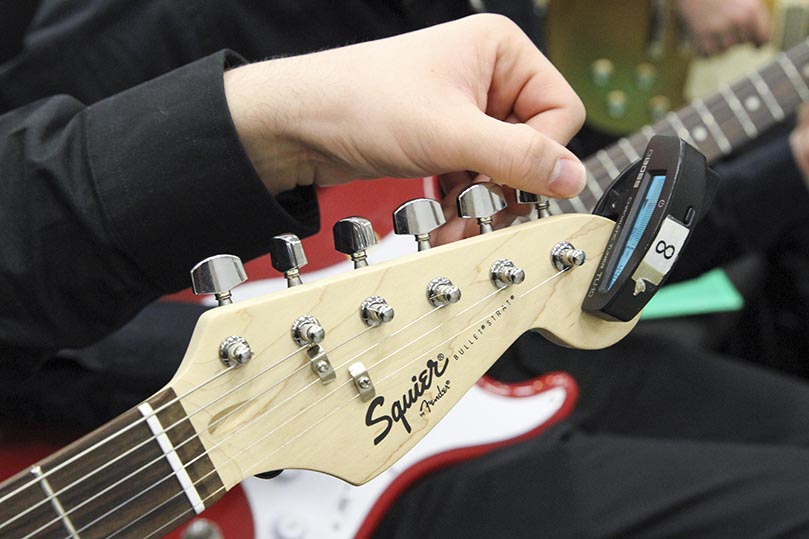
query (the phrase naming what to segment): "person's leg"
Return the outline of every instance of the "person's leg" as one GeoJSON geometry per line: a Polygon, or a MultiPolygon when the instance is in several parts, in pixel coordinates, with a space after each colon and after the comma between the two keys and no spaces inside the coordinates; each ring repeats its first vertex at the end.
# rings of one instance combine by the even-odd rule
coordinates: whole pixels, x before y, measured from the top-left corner
{"type": "Polygon", "coordinates": [[[374,538],[519,538],[529,537],[582,539],[603,537],[640,538],[646,539],[682,537],[697,538],[803,538],[809,536],[809,451],[799,448],[744,444],[648,439],[573,431],[571,424],[563,424],[538,438],[443,470],[415,485],[398,500],[377,529],[374,538]]]}
{"type": "Polygon", "coordinates": [[[665,336],[641,331],[633,333],[610,349],[596,351],[567,350],[548,343],[537,334],[525,334],[507,353],[492,372],[497,378],[516,379],[559,369],[571,373],[580,385],[580,399],[575,412],[579,426],[586,431],[678,439],[682,438],[717,441],[809,445],[809,386],[802,380],[738,360],[718,355],[665,336]]]}

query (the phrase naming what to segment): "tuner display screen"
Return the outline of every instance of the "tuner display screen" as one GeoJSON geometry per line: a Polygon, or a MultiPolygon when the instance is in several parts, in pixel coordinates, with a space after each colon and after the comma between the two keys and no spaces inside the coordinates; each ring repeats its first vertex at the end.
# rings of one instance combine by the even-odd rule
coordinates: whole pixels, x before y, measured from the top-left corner
{"type": "Polygon", "coordinates": [[[645,194],[643,202],[638,212],[617,264],[608,282],[607,289],[610,290],[617,281],[636,249],[648,225],[658,201],[665,183],[666,175],[656,175],[652,177],[645,194]]]}

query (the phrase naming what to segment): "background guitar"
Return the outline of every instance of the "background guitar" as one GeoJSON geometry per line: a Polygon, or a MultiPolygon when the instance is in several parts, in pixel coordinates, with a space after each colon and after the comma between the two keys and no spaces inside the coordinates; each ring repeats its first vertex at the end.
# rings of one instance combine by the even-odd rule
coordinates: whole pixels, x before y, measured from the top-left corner
{"type": "Polygon", "coordinates": [[[610,134],[623,135],[660,120],[669,112],[681,108],[690,97],[703,95],[773,57],[777,51],[791,48],[807,35],[809,23],[809,2],[802,0],[767,0],[773,23],[773,37],[771,43],[757,51],[751,46],[739,47],[730,53],[706,60],[696,57],[687,30],[669,0],[605,0],[596,2],[584,0],[552,0],[544,3],[549,56],[582,98],[587,108],[588,124],[610,134]]]}

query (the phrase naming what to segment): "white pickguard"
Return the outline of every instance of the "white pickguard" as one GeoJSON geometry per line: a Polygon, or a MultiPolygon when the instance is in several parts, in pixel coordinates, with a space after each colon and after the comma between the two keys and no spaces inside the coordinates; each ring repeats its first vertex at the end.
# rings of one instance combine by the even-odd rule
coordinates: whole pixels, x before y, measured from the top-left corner
{"type": "Polygon", "coordinates": [[[353,537],[379,497],[398,476],[414,464],[424,459],[449,450],[507,440],[533,430],[554,416],[572,396],[564,387],[553,387],[529,396],[512,397],[496,394],[476,385],[435,428],[396,464],[367,484],[357,487],[329,475],[303,470],[287,470],[273,480],[249,479],[242,483],[254,515],[257,539],[348,539],[353,537]]]}

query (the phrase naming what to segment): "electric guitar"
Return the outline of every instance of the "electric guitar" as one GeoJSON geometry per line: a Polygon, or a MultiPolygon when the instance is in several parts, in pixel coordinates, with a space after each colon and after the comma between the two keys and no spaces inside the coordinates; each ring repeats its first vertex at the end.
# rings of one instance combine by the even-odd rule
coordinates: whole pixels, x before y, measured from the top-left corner
{"type": "Polygon", "coordinates": [[[275,470],[294,468],[322,471],[356,485],[372,480],[404,455],[452,408],[513,340],[532,327],[557,343],[587,349],[608,346],[628,333],[638,318],[626,322],[608,321],[580,310],[598,265],[594,263],[557,269],[550,253],[564,240],[597,261],[607,245],[615,223],[595,215],[562,215],[515,226],[258,298],[216,308],[201,316],[180,369],[166,387],[137,407],[0,485],[0,536],[22,538],[160,537],[206,509],[247,477],[275,470]],[[446,303],[435,302],[447,280],[457,290],[446,303]]]}
{"type": "Polygon", "coordinates": [[[639,158],[651,137],[655,135],[676,135],[698,149],[711,163],[741,147],[783,120],[803,102],[809,102],[809,40],[805,40],[786,52],[780,54],[772,61],[728,85],[722,85],[719,90],[702,98],[694,99],[689,106],[666,114],[663,119],[597,152],[584,161],[588,173],[586,187],[578,197],[568,200],[550,200],[552,213],[591,211],[604,192],[621,171],[639,158]]]}

